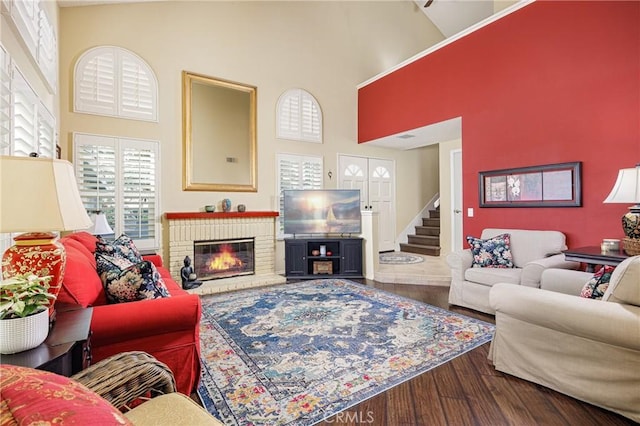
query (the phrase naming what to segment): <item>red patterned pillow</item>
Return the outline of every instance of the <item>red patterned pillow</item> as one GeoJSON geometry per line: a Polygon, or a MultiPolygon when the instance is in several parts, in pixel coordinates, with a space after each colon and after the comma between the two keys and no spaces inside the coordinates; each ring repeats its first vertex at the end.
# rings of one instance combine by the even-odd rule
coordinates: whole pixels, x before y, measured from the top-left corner
{"type": "Polygon", "coordinates": [[[131,424],[118,410],[97,394],[79,383],[68,378],[48,372],[23,367],[8,365],[0,365],[0,399],[2,403],[2,412],[0,420],[0,424],[74,424],[127,425],[131,424]]]}

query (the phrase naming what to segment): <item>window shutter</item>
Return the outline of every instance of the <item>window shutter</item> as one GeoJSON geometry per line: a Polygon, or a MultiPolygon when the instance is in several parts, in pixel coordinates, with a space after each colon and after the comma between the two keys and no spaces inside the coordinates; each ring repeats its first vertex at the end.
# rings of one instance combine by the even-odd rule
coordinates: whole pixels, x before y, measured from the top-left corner
{"type": "Polygon", "coordinates": [[[153,246],[156,235],[156,208],[157,204],[156,187],[156,152],[152,147],[144,148],[124,147],[123,152],[122,208],[123,214],[123,231],[143,246],[153,246]]]}
{"type": "Polygon", "coordinates": [[[82,135],[76,134],[74,144],[74,166],[79,189],[84,206],[89,212],[100,210],[105,213],[110,226],[115,227],[116,207],[116,141],[112,138],[89,135],[82,135]]]}
{"type": "Polygon", "coordinates": [[[322,143],[322,115],[319,104],[313,96],[307,91],[300,89],[290,89],[281,95],[278,101],[277,108],[277,114],[276,137],[286,139],[308,142],[322,143]]]}
{"type": "Polygon", "coordinates": [[[158,117],[157,106],[157,81],[153,72],[146,62],[136,55],[122,48],[109,46],[104,46],[91,49],[83,54],[76,64],[74,83],[74,111],[79,112],[150,121],[157,121],[158,117]]]}
{"type": "Polygon", "coordinates": [[[51,93],[56,93],[57,83],[57,43],[53,26],[50,21],[48,16],[44,9],[40,9],[39,14],[39,35],[38,54],[37,61],[44,76],[50,88],[51,93]]]}
{"type": "Polygon", "coordinates": [[[21,156],[27,156],[32,152],[38,152],[37,143],[37,96],[18,69],[14,68],[11,86],[12,92],[13,120],[13,146],[12,155],[21,156]]]}
{"type": "Polygon", "coordinates": [[[0,46],[0,154],[5,155],[9,154],[9,150],[11,139],[11,88],[10,65],[10,61],[9,56],[2,46],[0,46]]]}
{"type": "Polygon", "coordinates": [[[121,52],[121,78],[120,115],[127,117],[153,121],[157,120],[156,107],[156,95],[155,84],[148,70],[144,65],[144,61],[125,52],[121,52]]]}
{"type": "Polygon", "coordinates": [[[39,11],[38,2],[26,0],[12,1],[11,17],[27,48],[35,60],[37,51],[38,43],[39,17],[39,11]]]}
{"type": "Polygon", "coordinates": [[[55,147],[56,143],[55,132],[55,118],[46,108],[41,102],[38,106],[38,152],[41,157],[54,158],[55,147]]]}
{"type": "Polygon", "coordinates": [[[79,112],[85,112],[112,116],[116,115],[117,111],[115,100],[115,53],[110,49],[101,49],[97,52],[95,48],[92,54],[86,54],[81,57],[76,66],[74,92],[74,111],[79,112]]]}
{"type": "Polygon", "coordinates": [[[283,217],[284,205],[283,190],[306,189],[323,189],[323,176],[322,178],[323,162],[322,157],[294,155],[295,154],[277,154],[277,163],[278,183],[277,192],[279,199],[279,208],[278,227],[280,236],[283,236],[283,225],[281,218],[283,217]]]}
{"type": "Polygon", "coordinates": [[[159,204],[157,167],[159,147],[157,141],[151,141],[76,133],[74,137],[74,164],[76,168],[76,175],[84,206],[90,211],[101,210],[106,214],[108,222],[118,236],[124,232],[133,239],[139,249],[154,249],[159,247],[158,208],[159,204]]]}

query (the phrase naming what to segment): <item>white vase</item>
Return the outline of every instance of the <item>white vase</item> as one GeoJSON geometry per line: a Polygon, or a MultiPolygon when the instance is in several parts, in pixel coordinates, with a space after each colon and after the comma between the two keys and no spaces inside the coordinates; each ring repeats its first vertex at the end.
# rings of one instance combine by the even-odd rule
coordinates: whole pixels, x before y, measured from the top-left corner
{"type": "Polygon", "coordinates": [[[41,344],[46,339],[49,329],[49,318],[48,311],[45,310],[36,314],[21,318],[6,319],[0,320],[0,354],[12,354],[34,348],[41,344]]]}

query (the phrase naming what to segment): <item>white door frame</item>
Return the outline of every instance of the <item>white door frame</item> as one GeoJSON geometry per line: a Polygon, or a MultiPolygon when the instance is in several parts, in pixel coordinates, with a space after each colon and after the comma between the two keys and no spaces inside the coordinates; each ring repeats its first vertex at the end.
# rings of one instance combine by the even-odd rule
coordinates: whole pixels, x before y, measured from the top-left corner
{"type": "Polygon", "coordinates": [[[451,224],[451,251],[456,251],[462,249],[463,217],[462,190],[462,149],[455,149],[450,151],[450,178],[451,208],[450,212],[451,224]]]}

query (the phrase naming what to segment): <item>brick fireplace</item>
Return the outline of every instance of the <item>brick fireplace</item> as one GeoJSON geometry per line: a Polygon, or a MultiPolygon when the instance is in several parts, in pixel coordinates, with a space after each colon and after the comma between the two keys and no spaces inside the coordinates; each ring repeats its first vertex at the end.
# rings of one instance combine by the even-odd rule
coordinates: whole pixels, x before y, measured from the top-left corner
{"type": "Polygon", "coordinates": [[[285,278],[275,273],[275,222],[278,212],[223,212],[219,213],[191,212],[173,212],[165,213],[165,240],[168,244],[167,266],[175,280],[180,283],[180,272],[185,256],[189,256],[200,279],[207,279],[201,286],[188,292],[200,294],[209,294],[282,283],[287,282],[285,278]],[[240,262],[253,262],[252,268],[244,267],[229,260],[220,259],[216,262],[226,262],[227,271],[210,277],[203,276],[204,269],[198,270],[197,261],[205,255],[215,262],[217,257],[223,256],[222,252],[230,249],[224,245],[235,245],[239,252],[240,262]],[[215,243],[215,248],[206,248],[204,253],[197,248],[207,243],[215,243]],[[252,253],[248,253],[250,245],[252,253]]]}

